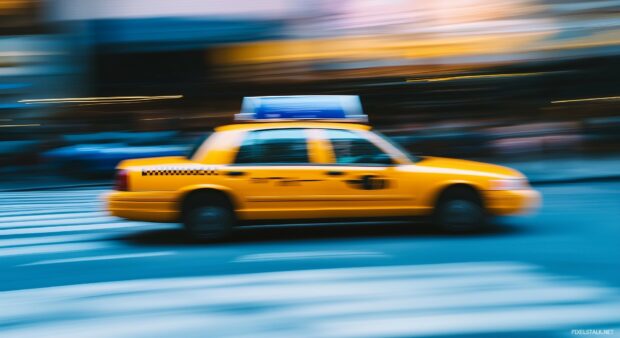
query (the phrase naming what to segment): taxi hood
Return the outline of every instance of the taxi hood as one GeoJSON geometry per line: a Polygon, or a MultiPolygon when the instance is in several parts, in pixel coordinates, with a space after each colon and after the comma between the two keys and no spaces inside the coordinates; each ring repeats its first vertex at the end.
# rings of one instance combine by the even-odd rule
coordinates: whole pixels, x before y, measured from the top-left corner
{"type": "Polygon", "coordinates": [[[131,167],[138,167],[158,165],[163,165],[167,166],[170,165],[174,165],[195,163],[185,157],[181,156],[169,156],[167,157],[160,157],[146,158],[125,160],[120,162],[117,167],[117,169],[125,169],[131,167]]]}
{"type": "Polygon", "coordinates": [[[462,171],[472,171],[480,173],[484,173],[495,176],[504,176],[508,178],[524,178],[524,175],[518,171],[510,168],[498,165],[466,160],[446,158],[425,156],[422,160],[415,164],[419,167],[450,169],[462,171]]]}

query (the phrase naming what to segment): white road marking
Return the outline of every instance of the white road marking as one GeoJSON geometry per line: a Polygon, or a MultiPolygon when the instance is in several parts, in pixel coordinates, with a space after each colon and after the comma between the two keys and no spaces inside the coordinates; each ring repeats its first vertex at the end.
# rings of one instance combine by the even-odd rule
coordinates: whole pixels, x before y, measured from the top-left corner
{"type": "Polygon", "coordinates": [[[27,221],[7,222],[3,222],[3,224],[0,224],[0,228],[4,229],[26,227],[62,225],[66,225],[79,224],[77,225],[91,224],[107,222],[119,221],[120,219],[109,216],[102,216],[98,217],[92,217],[70,218],[59,218],[36,220],[27,221]]]}
{"type": "Polygon", "coordinates": [[[16,222],[40,221],[51,220],[79,219],[83,219],[85,218],[90,219],[94,218],[96,219],[105,216],[109,219],[113,219],[105,212],[100,211],[96,212],[90,212],[68,213],[47,214],[14,216],[4,217],[0,216],[3,223],[16,222]]]}
{"type": "Polygon", "coordinates": [[[373,251],[305,251],[301,252],[288,252],[266,253],[245,255],[238,257],[232,261],[237,263],[244,262],[278,261],[308,259],[323,259],[346,258],[386,258],[391,256],[384,253],[373,251]]]}
{"type": "Polygon", "coordinates": [[[0,230],[0,236],[5,235],[22,235],[27,234],[50,233],[71,232],[75,232],[97,230],[115,229],[137,227],[144,227],[146,226],[153,227],[153,224],[138,222],[132,222],[116,221],[120,223],[100,224],[74,225],[64,226],[33,227],[19,228],[0,230]]]}
{"type": "MultiPolygon", "coordinates": [[[[426,289],[422,292],[410,293],[399,298],[391,297],[382,298],[378,297],[357,299],[352,299],[348,302],[338,303],[329,302],[325,303],[319,302],[302,307],[286,310],[288,315],[303,316],[336,316],[342,313],[364,315],[379,312],[406,312],[439,310],[443,311],[468,307],[486,308],[496,306],[503,306],[540,305],[583,302],[587,302],[593,299],[614,296],[614,290],[609,288],[585,286],[578,286],[540,285],[532,286],[528,284],[527,286],[511,285],[511,288],[502,287],[485,290],[478,289],[460,293],[433,293],[426,289]]],[[[416,286],[415,282],[409,284],[409,288],[416,286]]],[[[405,291],[406,285],[402,285],[401,291],[405,291]]]]}
{"type": "Polygon", "coordinates": [[[77,242],[109,239],[111,234],[100,233],[95,234],[86,234],[66,235],[52,236],[36,237],[16,238],[6,239],[0,240],[0,247],[8,247],[19,246],[34,245],[56,243],[77,242]]]}
{"type": "Polygon", "coordinates": [[[79,208],[75,206],[69,208],[54,208],[53,210],[45,209],[33,209],[29,208],[26,210],[22,209],[7,211],[0,212],[0,218],[6,217],[23,216],[31,216],[54,215],[65,215],[68,219],[74,214],[82,213],[87,211],[94,212],[100,212],[101,209],[91,208],[79,208]]]}
{"type": "Polygon", "coordinates": [[[11,311],[0,311],[0,334],[3,338],[22,337],[65,337],[88,331],[90,337],[168,337],[172,336],[201,337],[207,331],[210,336],[276,338],[299,337],[352,338],[494,333],[496,337],[505,332],[545,331],[550,330],[561,332],[575,328],[617,324],[620,320],[620,293],[616,289],[585,281],[551,275],[533,265],[510,262],[465,263],[288,271],[237,275],[133,280],[0,292],[0,303],[11,311]],[[136,318],[155,325],[135,325],[136,318]]]}
{"type": "Polygon", "coordinates": [[[17,198],[21,197],[30,198],[40,198],[42,199],[58,197],[66,197],[83,196],[95,198],[100,198],[104,194],[108,193],[112,190],[108,189],[76,189],[74,190],[43,190],[39,191],[17,192],[1,192],[0,198],[5,199],[17,198]]]}
{"type": "Polygon", "coordinates": [[[0,193],[0,256],[33,255],[92,250],[107,248],[114,244],[110,239],[121,231],[125,232],[134,229],[147,226],[154,229],[170,228],[170,225],[165,225],[142,222],[131,222],[110,216],[102,209],[103,204],[100,199],[104,190],[77,190],[75,191],[57,191],[6,193],[0,193]]]}
{"type": "Polygon", "coordinates": [[[110,244],[90,242],[92,243],[79,243],[59,244],[28,246],[17,247],[0,249],[0,257],[8,256],[38,254],[44,254],[76,251],[95,250],[100,249],[109,248],[110,244]]]}
{"type": "Polygon", "coordinates": [[[159,252],[143,253],[129,254],[107,255],[84,257],[50,260],[45,260],[19,265],[22,266],[30,266],[41,265],[56,264],[69,263],[91,261],[112,260],[125,259],[138,258],[171,255],[175,252],[167,251],[165,252],[159,252]]]}
{"type": "Polygon", "coordinates": [[[36,209],[56,209],[60,207],[71,207],[80,206],[86,209],[97,209],[102,207],[102,203],[86,202],[76,202],[72,203],[39,203],[15,204],[7,205],[0,204],[0,210],[14,210],[15,208],[36,209]]]}
{"type": "Polygon", "coordinates": [[[482,310],[453,314],[448,313],[421,315],[373,316],[373,318],[359,318],[355,320],[347,320],[337,321],[328,319],[323,323],[318,325],[319,336],[324,337],[336,338],[397,337],[420,337],[439,336],[452,334],[495,333],[500,336],[500,332],[547,330],[551,328],[572,327],[580,327],[584,325],[598,325],[617,322],[620,317],[618,304],[602,304],[594,308],[589,304],[571,304],[573,305],[546,306],[535,308],[511,308],[499,310],[482,310]]]}

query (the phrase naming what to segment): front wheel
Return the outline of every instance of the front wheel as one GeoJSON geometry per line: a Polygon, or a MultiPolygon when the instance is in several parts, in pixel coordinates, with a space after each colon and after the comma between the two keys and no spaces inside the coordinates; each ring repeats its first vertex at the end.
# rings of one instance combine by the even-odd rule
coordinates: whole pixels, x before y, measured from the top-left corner
{"type": "Polygon", "coordinates": [[[467,233],[480,231],[486,228],[487,224],[487,218],[481,198],[474,189],[458,187],[446,190],[439,199],[435,208],[434,218],[434,222],[437,227],[443,231],[454,233],[467,233]]]}
{"type": "Polygon", "coordinates": [[[199,195],[189,200],[183,213],[183,221],[186,231],[194,238],[204,241],[216,241],[224,239],[231,235],[234,222],[234,215],[231,207],[225,202],[207,195],[199,195]]]}

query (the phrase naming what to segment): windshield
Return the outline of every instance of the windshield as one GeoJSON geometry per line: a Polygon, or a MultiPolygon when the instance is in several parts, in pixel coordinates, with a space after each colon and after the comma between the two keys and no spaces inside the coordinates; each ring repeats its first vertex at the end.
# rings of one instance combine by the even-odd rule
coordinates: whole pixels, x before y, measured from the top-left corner
{"type": "Polygon", "coordinates": [[[413,154],[412,154],[400,144],[387,136],[375,130],[373,130],[374,133],[399,151],[413,163],[419,162],[422,158],[413,154]]]}

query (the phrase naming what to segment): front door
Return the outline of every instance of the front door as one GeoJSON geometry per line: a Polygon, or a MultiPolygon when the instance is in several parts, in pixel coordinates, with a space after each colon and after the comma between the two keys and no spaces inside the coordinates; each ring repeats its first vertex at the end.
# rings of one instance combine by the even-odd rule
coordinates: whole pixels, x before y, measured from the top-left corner
{"type": "Polygon", "coordinates": [[[392,157],[369,138],[370,133],[365,131],[342,129],[322,129],[322,136],[328,141],[329,165],[322,168],[327,176],[328,199],[332,200],[332,206],[340,209],[340,215],[344,217],[404,216],[414,213],[414,186],[409,178],[409,173],[403,170],[392,157]]]}

